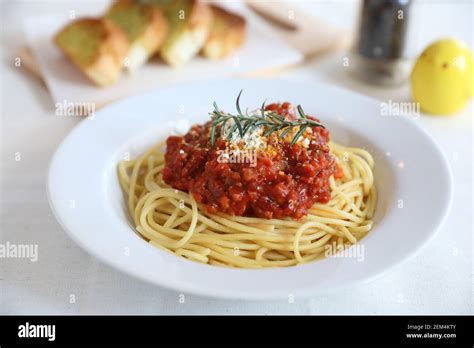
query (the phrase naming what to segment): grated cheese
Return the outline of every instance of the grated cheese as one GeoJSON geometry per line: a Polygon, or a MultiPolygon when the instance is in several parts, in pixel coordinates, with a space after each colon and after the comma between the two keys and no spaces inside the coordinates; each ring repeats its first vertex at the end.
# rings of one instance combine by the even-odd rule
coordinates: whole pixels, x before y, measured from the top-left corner
{"type": "MultiPolygon", "coordinates": [[[[263,136],[264,130],[264,126],[260,126],[249,129],[245,134],[241,138],[238,130],[234,131],[229,141],[233,146],[243,149],[253,150],[266,148],[267,144],[267,139],[263,136]]],[[[226,139],[232,127],[235,123],[234,119],[229,119],[225,125],[224,129],[222,131],[221,136],[226,139]]],[[[249,113],[249,115],[254,115],[261,112],[259,110],[249,113]]]]}
{"type": "MultiPolygon", "coordinates": [[[[267,149],[267,138],[263,135],[265,131],[264,126],[260,126],[249,129],[242,138],[237,130],[235,130],[230,138],[227,138],[231,128],[235,125],[235,121],[233,119],[229,119],[222,130],[221,137],[229,141],[231,147],[240,149],[251,150],[267,149]]],[[[313,132],[309,127],[297,140],[297,144],[307,149],[311,143],[311,140],[306,135],[313,132]]],[[[296,133],[298,129],[294,129],[286,135],[285,140],[290,142],[296,133]]],[[[257,115],[261,113],[260,109],[250,112],[249,115],[257,115]]]]}

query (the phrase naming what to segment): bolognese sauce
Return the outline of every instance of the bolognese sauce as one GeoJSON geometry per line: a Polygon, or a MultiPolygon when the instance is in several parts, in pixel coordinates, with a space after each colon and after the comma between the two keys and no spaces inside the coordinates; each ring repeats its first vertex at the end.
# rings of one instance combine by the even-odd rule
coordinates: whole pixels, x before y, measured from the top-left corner
{"type": "MultiPolygon", "coordinates": [[[[330,152],[328,130],[322,127],[308,127],[294,144],[290,141],[295,132],[288,132],[284,136],[280,131],[264,136],[264,129],[254,135],[264,141],[246,143],[241,139],[230,139],[224,136],[225,129],[219,129],[220,134],[212,145],[211,138],[212,120],[202,125],[194,125],[185,136],[171,136],[167,139],[163,177],[164,182],[174,188],[191,193],[195,200],[205,206],[209,213],[221,212],[232,215],[257,217],[270,219],[289,217],[296,220],[306,215],[311,207],[316,203],[327,203],[331,197],[329,179],[331,175],[338,177],[343,173],[338,169],[335,157],[330,152]],[[222,154],[230,149],[244,151],[253,151],[255,162],[236,163],[225,159],[222,154]]],[[[265,107],[265,111],[273,112],[289,120],[296,118],[292,103],[275,103],[265,107]]],[[[307,116],[313,120],[317,119],[307,116]]]]}

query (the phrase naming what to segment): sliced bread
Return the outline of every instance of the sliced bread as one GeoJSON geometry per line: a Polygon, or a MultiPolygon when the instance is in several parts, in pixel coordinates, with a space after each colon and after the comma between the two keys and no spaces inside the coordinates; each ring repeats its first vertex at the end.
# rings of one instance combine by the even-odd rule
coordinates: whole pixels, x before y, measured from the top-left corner
{"type": "Polygon", "coordinates": [[[118,78],[129,49],[129,42],[125,33],[114,23],[106,19],[82,18],[72,22],[65,27],[55,36],[54,40],[56,44],[63,52],[83,73],[95,83],[100,86],[107,86],[116,82],[118,78]]]}
{"type": "Polygon", "coordinates": [[[213,20],[210,32],[207,40],[202,50],[202,54],[206,57],[212,59],[220,59],[225,57],[240,47],[243,43],[245,39],[246,23],[245,19],[240,15],[233,13],[215,5],[210,5],[213,15],[213,20]]]}
{"type": "Polygon", "coordinates": [[[140,2],[132,0],[119,0],[112,5],[105,15],[106,18],[112,21],[116,24],[126,33],[131,45],[128,55],[128,59],[125,66],[129,71],[133,71],[145,63],[152,55],[156,53],[164,41],[168,31],[168,26],[167,21],[158,8],[151,5],[141,4],[140,2]]]}
{"type": "Polygon", "coordinates": [[[212,12],[209,6],[196,0],[142,0],[150,3],[161,9],[167,20],[169,25],[169,33],[163,45],[160,50],[160,55],[164,61],[173,66],[180,66],[188,61],[198,53],[206,42],[212,23],[212,12]]]}

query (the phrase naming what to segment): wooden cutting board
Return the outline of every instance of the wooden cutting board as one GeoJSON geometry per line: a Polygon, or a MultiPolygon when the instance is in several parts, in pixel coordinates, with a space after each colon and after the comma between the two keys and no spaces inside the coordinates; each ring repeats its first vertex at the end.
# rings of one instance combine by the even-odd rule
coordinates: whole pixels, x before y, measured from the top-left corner
{"type": "Polygon", "coordinates": [[[307,60],[341,48],[346,48],[349,44],[350,39],[348,34],[342,30],[307,12],[288,2],[271,2],[271,5],[262,1],[247,1],[247,5],[256,13],[266,20],[270,24],[281,39],[304,55],[307,60]]]}

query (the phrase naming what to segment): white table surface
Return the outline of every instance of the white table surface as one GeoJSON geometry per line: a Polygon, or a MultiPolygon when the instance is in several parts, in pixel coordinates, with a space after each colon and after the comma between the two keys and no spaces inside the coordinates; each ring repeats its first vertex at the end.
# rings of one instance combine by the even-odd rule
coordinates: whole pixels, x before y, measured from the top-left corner
{"type": "MultiPolygon", "coordinates": [[[[77,2],[56,2],[54,6],[43,1],[18,2],[11,0],[1,0],[1,98],[0,243],[39,244],[39,258],[36,263],[25,259],[0,259],[0,313],[8,314],[410,314],[473,313],[472,222],[473,204],[473,110],[471,105],[455,117],[447,118],[423,116],[417,120],[443,148],[454,173],[454,203],[447,222],[432,241],[414,257],[375,281],[336,292],[304,299],[260,302],[217,300],[184,294],[184,304],[181,294],[156,287],[125,275],[101,263],[81,250],[61,229],[51,213],[46,197],[45,184],[48,163],[57,146],[69,131],[81,120],[77,117],[55,116],[53,104],[46,89],[23,69],[14,66],[15,52],[26,42],[18,24],[25,14],[67,10],[74,7],[77,2]]],[[[444,36],[456,36],[465,40],[473,47],[473,3],[469,1],[454,2],[446,1],[428,2],[421,3],[423,13],[416,22],[417,30],[416,44],[419,50],[432,40],[444,36]]],[[[344,53],[338,53],[286,72],[281,77],[295,79],[322,80],[372,96],[382,101],[406,101],[410,99],[409,87],[385,88],[367,86],[351,78],[343,66],[344,53]]],[[[350,29],[354,22],[357,5],[354,1],[299,2],[310,10],[350,29]]]]}

